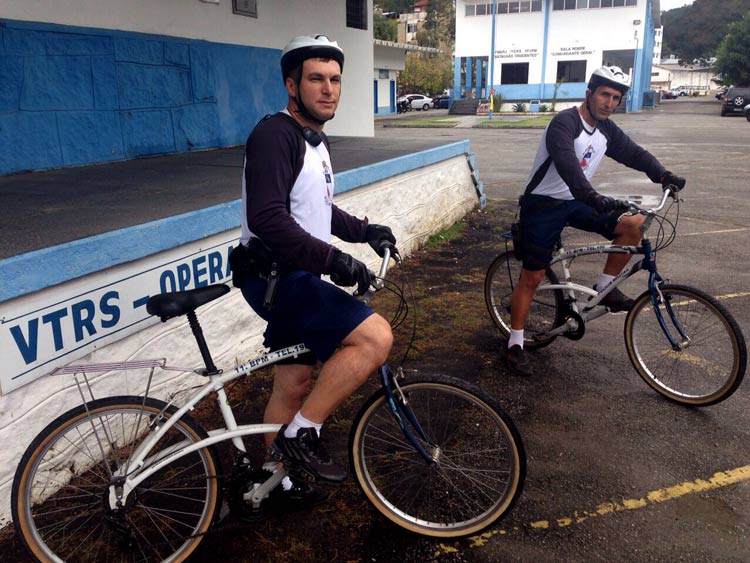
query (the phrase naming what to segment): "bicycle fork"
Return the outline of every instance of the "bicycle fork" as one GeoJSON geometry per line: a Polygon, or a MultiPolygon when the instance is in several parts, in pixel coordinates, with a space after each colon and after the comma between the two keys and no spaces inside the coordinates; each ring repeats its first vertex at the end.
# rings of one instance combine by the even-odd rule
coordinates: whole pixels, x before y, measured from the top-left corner
{"type": "Polygon", "coordinates": [[[665,298],[661,290],[661,285],[665,282],[657,270],[655,256],[649,239],[642,239],[642,245],[644,252],[644,257],[642,263],[642,267],[649,272],[648,289],[650,296],[650,301],[660,327],[669,341],[672,350],[676,351],[680,351],[690,345],[690,339],[676,315],[672,306],[671,299],[665,298]],[[679,335],[679,341],[674,336],[667,323],[660,304],[664,307],[668,314],[669,319],[679,335]]]}
{"type": "Polygon", "coordinates": [[[392,412],[396,421],[406,438],[429,466],[439,461],[440,453],[439,447],[431,443],[427,435],[419,423],[409,405],[407,399],[398,385],[397,378],[386,364],[382,364],[378,371],[384,389],[392,412]],[[416,436],[431,446],[432,454],[428,453],[418,440],[416,436]],[[411,427],[415,430],[418,436],[412,432],[411,427]]]}

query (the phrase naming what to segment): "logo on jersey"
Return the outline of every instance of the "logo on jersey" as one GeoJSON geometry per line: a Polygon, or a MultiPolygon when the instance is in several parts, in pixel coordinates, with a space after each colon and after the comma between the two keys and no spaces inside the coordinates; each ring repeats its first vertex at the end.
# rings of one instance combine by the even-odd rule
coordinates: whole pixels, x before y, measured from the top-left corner
{"type": "Polygon", "coordinates": [[[322,161],[323,171],[325,182],[326,188],[325,201],[328,206],[332,204],[333,179],[331,170],[326,161],[322,161]]]}
{"type": "Polygon", "coordinates": [[[594,154],[594,150],[592,145],[589,145],[586,149],[580,161],[580,166],[585,169],[588,165],[590,161],[594,154]]]}

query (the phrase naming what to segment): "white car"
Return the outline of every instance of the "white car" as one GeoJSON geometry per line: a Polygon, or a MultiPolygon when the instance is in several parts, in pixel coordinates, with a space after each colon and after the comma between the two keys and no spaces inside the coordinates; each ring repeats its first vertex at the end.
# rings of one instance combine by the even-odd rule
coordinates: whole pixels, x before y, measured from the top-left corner
{"type": "Polygon", "coordinates": [[[405,100],[409,102],[411,109],[420,110],[428,110],[432,105],[432,98],[424,95],[418,94],[407,94],[398,98],[398,102],[401,102],[405,100]]]}

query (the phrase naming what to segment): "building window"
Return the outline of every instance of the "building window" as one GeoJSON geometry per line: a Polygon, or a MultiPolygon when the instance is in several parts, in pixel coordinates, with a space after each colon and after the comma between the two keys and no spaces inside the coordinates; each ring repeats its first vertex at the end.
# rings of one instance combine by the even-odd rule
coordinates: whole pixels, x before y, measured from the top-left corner
{"type": "Polygon", "coordinates": [[[381,79],[389,79],[390,77],[390,73],[389,69],[378,69],[378,78],[381,79]]]}
{"type": "Polygon", "coordinates": [[[501,84],[528,84],[528,79],[529,63],[506,63],[501,65],[501,84]]]}
{"type": "MultiPolygon", "coordinates": [[[[542,0],[511,0],[509,1],[500,1],[496,3],[496,14],[542,12],[542,0]]],[[[469,4],[465,5],[465,16],[475,16],[492,15],[492,4],[484,3],[482,4],[469,4]]]]}
{"type": "Polygon", "coordinates": [[[578,82],[586,82],[586,60],[574,60],[572,61],[562,61],[558,62],[557,69],[556,82],[563,82],[567,83],[578,82]]]}
{"type": "Polygon", "coordinates": [[[257,0],[233,0],[232,5],[233,13],[236,14],[257,18],[257,0]]]}
{"type": "Polygon", "coordinates": [[[367,4],[366,0],[346,0],[346,23],[347,27],[365,30],[368,30],[368,16],[366,8],[367,4]]]}
{"type": "Polygon", "coordinates": [[[637,6],[638,0],[553,0],[553,10],[589,9],[629,6],[637,6]]]}

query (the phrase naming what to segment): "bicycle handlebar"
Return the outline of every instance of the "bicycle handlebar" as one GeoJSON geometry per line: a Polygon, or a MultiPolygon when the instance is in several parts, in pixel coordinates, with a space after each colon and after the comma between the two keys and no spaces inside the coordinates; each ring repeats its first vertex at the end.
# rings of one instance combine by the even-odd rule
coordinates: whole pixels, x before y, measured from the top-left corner
{"type": "Polygon", "coordinates": [[[384,285],[384,279],[387,273],[391,257],[397,260],[399,259],[399,254],[396,246],[390,243],[385,243],[380,246],[379,250],[382,250],[382,260],[380,268],[376,276],[373,277],[370,287],[363,295],[359,296],[360,299],[367,304],[378,290],[382,289],[384,285]]]}
{"type": "Polygon", "coordinates": [[[668,185],[663,187],[663,193],[659,204],[655,207],[650,209],[646,209],[633,202],[628,202],[630,206],[630,211],[646,215],[652,215],[661,210],[662,210],[667,201],[670,197],[677,202],[679,190],[674,186],[668,185]]]}

